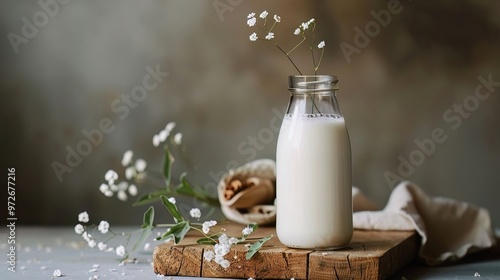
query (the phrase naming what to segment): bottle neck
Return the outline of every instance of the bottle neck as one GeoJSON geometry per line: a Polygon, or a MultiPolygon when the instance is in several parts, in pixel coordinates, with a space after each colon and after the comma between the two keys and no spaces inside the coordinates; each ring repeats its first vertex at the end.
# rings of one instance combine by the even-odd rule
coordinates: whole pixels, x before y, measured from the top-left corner
{"type": "Polygon", "coordinates": [[[336,99],[336,92],[338,89],[338,80],[335,76],[325,75],[319,75],[315,76],[289,76],[289,90],[291,94],[290,100],[287,111],[287,115],[308,115],[315,116],[330,115],[336,117],[342,117],[341,112],[336,99]]]}

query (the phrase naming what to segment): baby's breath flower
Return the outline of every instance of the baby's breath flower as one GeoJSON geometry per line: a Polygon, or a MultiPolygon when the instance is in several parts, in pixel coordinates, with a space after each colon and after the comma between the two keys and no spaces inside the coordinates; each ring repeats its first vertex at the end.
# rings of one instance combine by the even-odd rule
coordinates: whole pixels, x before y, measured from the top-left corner
{"type": "Polygon", "coordinates": [[[115,250],[116,255],[120,257],[124,257],[126,254],[126,250],[124,246],[123,245],[119,245],[115,250]]]}
{"type": "Polygon", "coordinates": [[[254,17],[247,20],[247,25],[251,27],[255,25],[256,23],[256,18],[254,17]]]}
{"type": "Polygon", "coordinates": [[[174,139],[174,143],[178,145],[181,145],[182,138],[182,134],[180,132],[176,134],[175,133],[174,139]]]}
{"type": "Polygon", "coordinates": [[[260,19],[261,18],[263,19],[267,17],[268,13],[267,11],[263,11],[260,15],[260,19]]]}
{"type": "Polygon", "coordinates": [[[89,240],[88,242],[88,246],[91,248],[93,248],[97,245],[95,240],[89,240]]]}
{"type": "Polygon", "coordinates": [[[133,151],[129,150],[127,150],[124,154],[121,162],[122,166],[126,166],[130,164],[133,156],[133,151]]]}
{"type": "Polygon", "coordinates": [[[164,130],[163,130],[157,135],[159,135],[159,139],[162,143],[163,142],[166,140],[170,133],[170,131],[164,130]]]}
{"type": "Polygon", "coordinates": [[[103,194],[107,191],[109,190],[109,186],[106,184],[102,183],[99,188],[99,189],[103,194]]]}
{"type": "Polygon", "coordinates": [[[131,167],[126,168],[125,171],[125,176],[127,180],[131,180],[136,174],[136,172],[135,168],[131,166],[131,167]]]}
{"type": "Polygon", "coordinates": [[[256,41],[258,38],[256,33],[255,32],[253,33],[249,36],[250,41],[256,41]]]}
{"type": "Polygon", "coordinates": [[[249,19],[255,17],[255,13],[253,12],[251,13],[246,17],[249,19]]]}
{"type": "Polygon", "coordinates": [[[109,223],[106,221],[102,220],[98,226],[98,230],[103,234],[106,234],[108,232],[109,228],[109,223]]]}
{"type": "Polygon", "coordinates": [[[111,184],[110,186],[110,190],[114,192],[117,192],[119,190],[118,185],[114,184],[111,184]]]}
{"type": "Polygon", "coordinates": [[[53,276],[54,277],[61,277],[62,275],[62,273],[60,269],[56,269],[55,271],[54,269],[53,276]]]}
{"type": "Polygon", "coordinates": [[[201,213],[200,209],[196,208],[192,208],[190,211],[190,216],[194,218],[199,219],[201,217],[201,213]]]}
{"type": "Polygon", "coordinates": [[[209,250],[208,250],[204,252],[203,256],[205,260],[209,262],[213,259],[214,259],[215,256],[213,251],[209,250]]]}
{"type": "Polygon", "coordinates": [[[110,184],[110,185],[114,183],[114,181],[118,179],[118,174],[113,170],[108,170],[105,174],[105,180],[109,182],[107,183],[110,184]]]}
{"type": "Polygon", "coordinates": [[[139,160],[136,160],[135,164],[135,168],[137,172],[142,172],[146,169],[147,163],[146,161],[142,159],[137,159],[139,160]]]}
{"type": "Polygon", "coordinates": [[[315,20],[316,19],[312,18],[308,21],[308,25],[313,23],[315,20]]]}
{"type": "Polygon", "coordinates": [[[89,242],[91,239],[91,235],[86,232],[83,232],[82,236],[85,241],[89,242]]]}
{"type": "Polygon", "coordinates": [[[300,28],[296,28],[298,29],[295,29],[294,34],[295,35],[299,35],[300,33],[300,28]]]}
{"type": "Polygon", "coordinates": [[[252,233],[253,231],[253,229],[252,228],[247,226],[248,227],[245,227],[242,231],[243,235],[248,235],[252,233]]]}
{"type": "Polygon", "coordinates": [[[158,147],[160,144],[161,143],[159,135],[155,134],[153,137],[152,142],[154,147],[158,147]]]}
{"type": "Polygon", "coordinates": [[[168,201],[172,203],[172,204],[176,204],[176,200],[175,197],[172,197],[168,198],[168,201]]]}
{"type": "Polygon", "coordinates": [[[144,249],[145,251],[149,251],[151,247],[151,244],[149,243],[145,243],[144,245],[144,249]]]}
{"type": "Polygon", "coordinates": [[[81,212],[78,216],[78,221],[80,222],[87,223],[89,220],[89,216],[87,212],[85,211],[83,212],[81,212]]]}
{"type": "Polygon", "coordinates": [[[106,190],[104,193],[105,196],[108,197],[112,197],[113,196],[113,192],[110,190],[106,190]]]}
{"type": "Polygon", "coordinates": [[[123,191],[127,190],[128,186],[128,183],[125,181],[120,182],[117,186],[119,191],[123,191]]]}
{"type": "Polygon", "coordinates": [[[325,47],[325,43],[326,42],[322,41],[318,44],[318,48],[321,49],[325,47]]]}
{"type": "Polygon", "coordinates": [[[230,262],[228,260],[224,259],[220,262],[221,267],[226,268],[228,268],[230,266],[230,262]]]}
{"type": "Polygon", "coordinates": [[[309,27],[309,22],[305,22],[307,23],[302,23],[301,26],[303,30],[307,30],[309,27]]]}
{"type": "Polygon", "coordinates": [[[274,38],[274,33],[273,32],[269,32],[265,37],[265,39],[270,40],[274,38]]]}
{"type": "Polygon", "coordinates": [[[274,19],[276,22],[280,22],[281,21],[281,17],[277,15],[274,15],[274,19]]]}
{"type": "Polygon", "coordinates": [[[76,234],[77,234],[81,235],[84,231],[84,227],[80,224],[77,224],[74,229],[76,234]]]}
{"type": "Polygon", "coordinates": [[[166,125],[165,130],[166,131],[170,132],[169,133],[175,128],[176,124],[175,122],[170,122],[166,125]]]}
{"type": "Polygon", "coordinates": [[[125,191],[121,190],[119,191],[118,191],[117,195],[118,199],[125,202],[127,199],[127,193],[126,195],[125,191]]]}
{"type": "Polygon", "coordinates": [[[105,243],[101,242],[100,241],[97,245],[97,246],[100,251],[104,251],[106,249],[107,245],[105,243]]]}
{"type": "Polygon", "coordinates": [[[202,230],[206,235],[209,232],[211,227],[215,226],[217,223],[216,221],[212,220],[211,221],[207,221],[202,224],[202,230]]]}
{"type": "Polygon", "coordinates": [[[132,196],[136,196],[138,192],[137,188],[134,184],[130,184],[132,185],[129,185],[128,190],[129,194],[132,196]]]}
{"type": "Polygon", "coordinates": [[[237,239],[239,238],[232,237],[230,238],[229,239],[229,244],[233,245],[237,244],[239,240],[237,239]]]}

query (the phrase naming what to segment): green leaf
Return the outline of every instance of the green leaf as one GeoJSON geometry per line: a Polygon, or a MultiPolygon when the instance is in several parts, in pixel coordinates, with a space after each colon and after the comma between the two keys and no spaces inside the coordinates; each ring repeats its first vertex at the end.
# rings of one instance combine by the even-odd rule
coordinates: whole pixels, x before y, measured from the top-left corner
{"type": "Polygon", "coordinates": [[[154,226],[154,210],[153,206],[150,206],[146,212],[144,214],[143,219],[143,223],[142,227],[143,229],[148,228],[153,228],[154,226]]]}
{"type": "Polygon", "coordinates": [[[186,178],[186,172],[185,172],[181,174],[180,178],[181,184],[176,187],[176,192],[180,194],[189,196],[196,197],[197,195],[189,181],[186,178]]]}
{"type": "Polygon", "coordinates": [[[161,236],[155,239],[160,241],[172,237],[174,238],[174,244],[178,244],[184,237],[186,234],[190,229],[190,225],[188,221],[183,221],[176,224],[176,225],[172,227],[166,232],[161,236]]]}
{"type": "Polygon", "coordinates": [[[221,233],[217,233],[203,238],[201,238],[196,241],[198,245],[199,244],[210,245],[214,245],[218,242],[215,241],[221,236],[221,233]]]}
{"type": "Polygon", "coordinates": [[[258,251],[262,246],[262,245],[273,237],[272,233],[271,235],[265,237],[259,240],[255,243],[250,246],[248,251],[246,255],[246,260],[248,260],[252,258],[258,251]]]}
{"type": "Polygon", "coordinates": [[[174,219],[176,223],[178,223],[184,221],[184,219],[178,210],[177,206],[169,201],[168,198],[168,197],[162,195],[160,197],[164,206],[165,206],[170,213],[174,219]]]}
{"type": "Polygon", "coordinates": [[[132,249],[132,252],[136,251],[144,242],[149,236],[152,232],[152,227],[149,227],[144,229],[140,237],[135,243],[132,249]]]}
{"type": "Polygon", "coordinates": [[[170,189],[171,181],[171,171],[172,165],[174,161],[174,158],[167,144],[165,146],[164,152],[165,151],[163,166],[163,175],[166,183],[167,189],[170,189]]]}

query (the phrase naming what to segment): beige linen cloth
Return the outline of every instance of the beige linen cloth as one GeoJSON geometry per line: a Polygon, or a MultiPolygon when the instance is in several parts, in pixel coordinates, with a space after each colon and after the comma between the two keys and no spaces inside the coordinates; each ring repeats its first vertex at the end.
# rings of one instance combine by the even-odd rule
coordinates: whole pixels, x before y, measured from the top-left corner
{"type": "MultiPolygon", "coordinates": [[[[403,181],[397,185],[392,192],[388,202],[384,209],[380,210],[354,186],[352,191],[353,205],[353,224],[355,229],[372,230],[415,230],[421,237],[421,245],[419,253],[419,257],[431,266],[454,261],[459,259],[470,253],[493,246],[496,242],[488,211],[483,208],[448,198],[427,196],[420,187],[410,181],[403,181]]],[[[221,178],[218,187],[218,193],[222,211],[228,219],[243,224],[253,222],[263,225],[275,223],[276,213],[274,204],[275,194],[275,164],[273,160],[264,159],[254,161],[229,172],[221,178]]]]}

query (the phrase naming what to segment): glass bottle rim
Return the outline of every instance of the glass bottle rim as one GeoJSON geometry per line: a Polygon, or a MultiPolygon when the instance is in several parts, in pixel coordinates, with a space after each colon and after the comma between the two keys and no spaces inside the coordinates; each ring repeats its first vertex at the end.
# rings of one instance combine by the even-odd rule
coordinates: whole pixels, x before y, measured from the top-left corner
{"type": "Polygon", "coordinates": [[[295,75],[293,76],[289,76],[288,79],[289,91],[293,93],[316,93],[332,91],[331,92],[338,90],[338,80],[336,76],[330,75],[295,75]]]}

